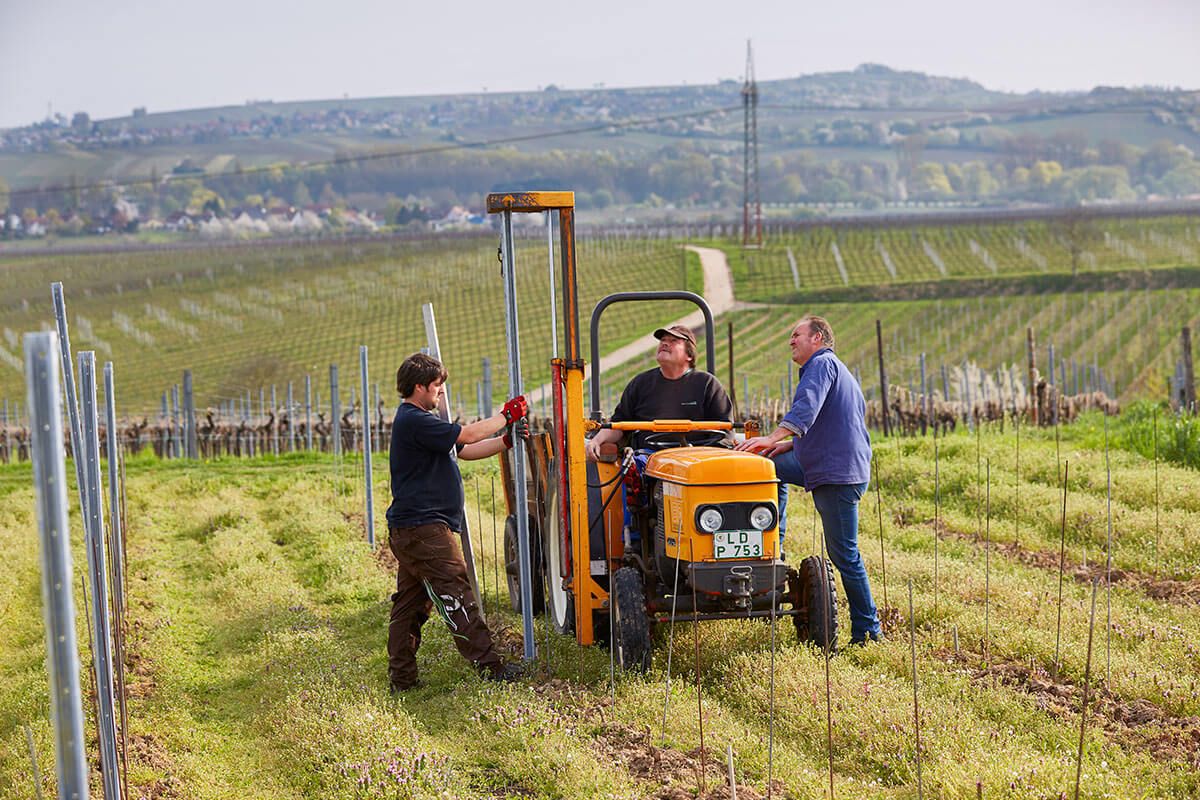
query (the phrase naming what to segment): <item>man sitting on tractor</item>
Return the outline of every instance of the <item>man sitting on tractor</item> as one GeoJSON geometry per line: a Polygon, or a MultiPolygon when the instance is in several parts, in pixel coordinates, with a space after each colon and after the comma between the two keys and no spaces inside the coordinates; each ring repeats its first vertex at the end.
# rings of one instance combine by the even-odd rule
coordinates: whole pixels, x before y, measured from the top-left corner
{"type": "MultiPolygon", "coordinates": [[[[639,374],[628,383],[611,418],[612,422],[633,421],[652,421],[658,419],[684,419],[700,421],[732,421],[733,406],[728,394],[715,376],[707,372],[695,369],[696,357],[696,337],[690,329],[682,325],[656,330],[653,335],[660,341],[656,354],[658,367],[639,374]]],[[[602,445],[618,443],[622,436],[621,430],[601,429],[585,444],[588,460],[599,460],[602,445]]],[[[631,443],[635,451],[647,448],[646,432],[632,432],[631,443]]],[[[642,457],[639,467],[645,465],[642,457]]]]}

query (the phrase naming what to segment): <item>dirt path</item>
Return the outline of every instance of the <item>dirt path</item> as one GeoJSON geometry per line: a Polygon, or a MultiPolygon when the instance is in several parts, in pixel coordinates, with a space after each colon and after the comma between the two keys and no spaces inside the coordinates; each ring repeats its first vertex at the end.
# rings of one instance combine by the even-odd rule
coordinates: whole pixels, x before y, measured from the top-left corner
{"type": "MultiPolygon", "coordinates": [[[[723,251],[717,249],[686,245],[686,249],[700,256],[704,279],[703,295],[710,307],[714,318],[735,308],[732,277],[727,259],[723,251]]],[[[651,332],[609,354],[602,356],[600,360],[600,369],[602,373],[654,351],[658,343],[651,332]]],[[[684,325],[694,330],[700,330],[704,323],[703,312],[698,309],[682,318],[672,321],[669,325],[684,325]]],[[[525,393],[531,405],[538,403],[551,391],[551,384],[546,384],[525,393]]],[[[592,364],[585,366],[585,380],[590,377],[592,364]]]]}

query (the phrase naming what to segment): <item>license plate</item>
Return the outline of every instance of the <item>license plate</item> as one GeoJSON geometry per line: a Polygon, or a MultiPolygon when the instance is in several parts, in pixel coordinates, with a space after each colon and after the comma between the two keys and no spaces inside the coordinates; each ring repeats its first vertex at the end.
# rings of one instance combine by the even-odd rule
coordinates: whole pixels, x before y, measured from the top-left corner
{"type": "Polygon", "coordinates": [[[718,531],[713,534],[714,552],[714,559],[759,558],[763,557],[763,532],[756,530],[745,531],[718,531]]]}

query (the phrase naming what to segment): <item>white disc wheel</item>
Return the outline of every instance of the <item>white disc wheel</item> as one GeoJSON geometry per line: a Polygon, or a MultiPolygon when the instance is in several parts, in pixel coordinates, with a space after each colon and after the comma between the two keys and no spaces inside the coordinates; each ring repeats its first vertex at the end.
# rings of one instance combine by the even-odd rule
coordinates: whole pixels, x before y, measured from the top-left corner
{"type": "Polygon", "coordinates": [[[555,631],[561,634],[570,634],[574,632],[575,616],[573,597],[563,585],[561,566],[564,562],[559,499],[556,485],[549,488],[546,506],[546,519],[541,527],[543,532],[543,552],[546,556],[545,571],[547,578],[548,599],[551,623],[555,631]]]}

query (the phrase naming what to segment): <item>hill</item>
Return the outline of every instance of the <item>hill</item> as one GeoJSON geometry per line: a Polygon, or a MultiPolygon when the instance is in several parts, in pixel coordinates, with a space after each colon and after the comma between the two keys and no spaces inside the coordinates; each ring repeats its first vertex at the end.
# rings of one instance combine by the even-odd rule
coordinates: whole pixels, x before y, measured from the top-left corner
{"type": "MultiPolygon", "coordinates": [[[[725,82],[702,86],[569,90],[550,87],[538,92],[256,104],[155,114],[101,121],[60,119],[0,133],[0,178],[15,192],[10,205],[18,211],[102,214],[114,191],[139,205],[143,218],[165,215],[193,204],[198,183],[216,194],[223,208],[273,204],[347,203],[396,217],[398,200],[442,210],[456,203],[478,207],[480,188],[533,182],[577,189],[581,206],[595,213],[615,205],[635,216],[669,204],[723,216],[741,202],[742,113],[739,84],[725,82]],[[87,192],[80,188],[109,182],[116,185],[87,192]]],[[[763,200],[791,215],[813,213],[793,204],[852,203],[869,210],[884,202],[925,201],[992,204],[1121,200],[1200,193],[1200,170],[1192,156],[1200,149],[1200,104],[1196,91],[1100,88],[1086,94],[1004,94],[972,82],[864,65],[855,70],[760,83],[758,129],[763,200]]]]}

